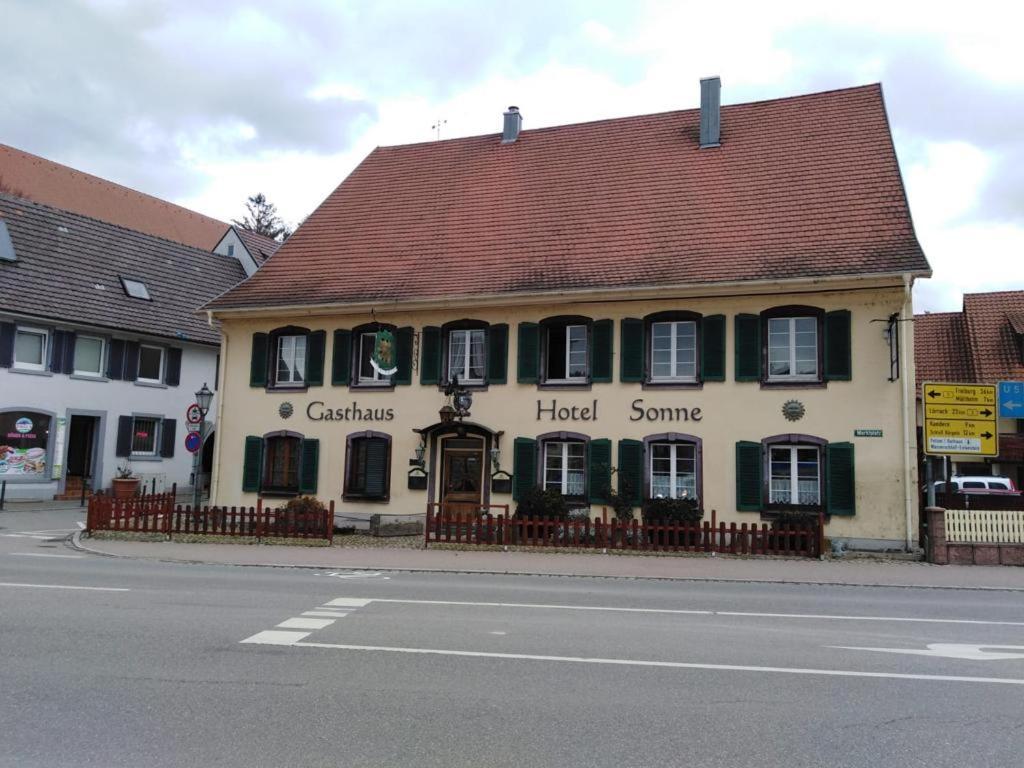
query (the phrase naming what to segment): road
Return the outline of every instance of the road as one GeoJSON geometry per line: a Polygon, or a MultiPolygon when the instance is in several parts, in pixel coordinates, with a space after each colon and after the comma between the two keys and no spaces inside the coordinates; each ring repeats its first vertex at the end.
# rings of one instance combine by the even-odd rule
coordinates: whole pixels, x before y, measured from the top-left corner
{"type": "Polygon", "coordinates": [[[1024,742],[1024,601],[1014,592],[675,582],[610,579],[318,571],[177,564],[104,558],[78,553],[55,540],[76,527],[81,514],[0,514],[0,766],[732,766],[1019,766],[1024,742]]]}

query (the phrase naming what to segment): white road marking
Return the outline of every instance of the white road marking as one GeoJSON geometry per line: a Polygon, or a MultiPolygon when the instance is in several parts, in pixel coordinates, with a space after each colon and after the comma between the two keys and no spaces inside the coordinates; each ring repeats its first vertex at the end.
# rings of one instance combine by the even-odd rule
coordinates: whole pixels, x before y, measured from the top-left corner
{"type": "Polygon", "coordinates": [[[486,602],[397,599],[376,598],[370,599],[340,598],[326,605],[351,605],[362,607],[372,602],[385,603],[453,606],[540,609],[678,615],[724,616],[737,617],[825,620],[891,622],[934,623],[975,625],[1024,626],[1024,622],[985,620],[904,617],[842,615],[726,611],[687,609],[672,609],[546,604],[531,604],[486,602]]]}
{"type": "Polygon", "coordinates": [[[306,629],[315,630],[324,628],[334,623],[334,619],[300,618],[290,618],[276,625],[278,628],[289,629],[306,629]]]}
{"type": "Polygon", "coordinates": [[[871,647],[860,647],[828,646],[832,648],[925,656],[979,661],[1024,659],[1024,646],[998,645],[954,644],[937,643],[927,645],[926,649],[906,649],[871,647]],[[1016,652],[996,651],[986,651],[985,648],[994,649],[1005,649],[1016,652]]]}
{"type": "Polygon", "coordinates": [[[240,642],[248,644],[287,645],[292,645],[311,634],[307,632],[292,632],[269,630],[260,632],[240,642]]]}
{"type": "Polygon", "coordinates": [[[302,613],[302,616],[319,617],[324,617],[343,618],[349,614],[346,612],[339,612],[315,610],[313,611],[307,611],[302,613]]]}
{"type": "MultiPolygon", "coordinates": [[[[324,607],[342,607],[359,608],[364,607],[374,600],[369,599],[351,598],[343,597],[334,599],[324,604],[324,607]]],[[[403,601],[394,601],[397,602],[405,602],[403,601]]]]}
{"type": "Polygon", "coordinates": [[[507,633],[503,631],[492,631],[488,634],[499,636],[505,636],[507,633]]]}
{"type": "Polygon", "coordinates": [[[513,660],[519,660],[660,668],[793,674],[816,676],[952,682],[1024,685],[1024,679],[877,672],[842,670],[700,663],[559,656],[452,650],[320,643],[312,642],[290,642],[285,644],[300,647],[422,655],[434,655],[513,660]]]}
{"type": "Polygon", "coordinates": [[[0,536],[15,538],[28,538],[47,541],[54,540],[52,534],[46,535],[42,535],[22,533],[2,533],[0,536]]]}
{"type": "Polygon", "coordinates": [[[390,580],[390,577],[383,575],[383,572],[377,571],[350,571],[348,572],[330,572],[325,575],[333,577],[345,579],[368,578],[378,578],[382,580],[390,580]]]}
{"type": "Polygon", "coordinates": [[[67,585],[45,584],[14,583],[0,582],[0,587],[14,587],[75,590],[117,592],[123,592],[132,591],[128,588],[120,588],[100,587],[67,585]]]}
{"type": "Polygon", "coordinates": [[[80,530],[84,530],[86,527],[86,523],[85,523],[81,521],[77,521],[76,524],[80,530]]]}
{"type": "Polygon", "coordinates": [[[65,555],[59,554],[37,553],[17,552],[8,553],[8,554],[14,556],[44,557],[70,559],[80,559],[84,556],[78,555],[65,555]]]}

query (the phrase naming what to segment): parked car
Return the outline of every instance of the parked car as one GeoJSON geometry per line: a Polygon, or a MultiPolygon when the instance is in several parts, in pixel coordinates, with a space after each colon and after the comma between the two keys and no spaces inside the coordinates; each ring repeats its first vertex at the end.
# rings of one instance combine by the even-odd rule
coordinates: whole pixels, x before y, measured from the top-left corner
{"type": "Polygon", "coordinates": [[[934,485],[937,493],[958,493],[974,495],[995,495],[1018,496],[1022,493],[1011,478],[995,476],[953,476],[948,483],[944,481],[936,481],[934,485]]]}

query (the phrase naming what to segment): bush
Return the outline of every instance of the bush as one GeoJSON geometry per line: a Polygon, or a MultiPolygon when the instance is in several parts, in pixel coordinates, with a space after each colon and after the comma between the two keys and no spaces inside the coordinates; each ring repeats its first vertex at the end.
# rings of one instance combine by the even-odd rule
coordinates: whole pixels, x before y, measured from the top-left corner
{"type": "Polygon", "coordinates": [[[695,523],[702,521],[703,512],[700,508],[699,500],[694,498],[654,498],[646,501],[643,507],[643,515],[646,522],[654,524],[672,524],[695,523]]]}
{"type": "Polygon", "coordinates": [[[515,513],[516,517],[521,518],[535,517],[542,518],[565,519],[569,516],[570,508],[567,500],[559,491],[552,489],[546,490],[536,487],[529,490],[519,501],[515,513]]]}
{"type": "Polygon", "coordinates": [[[318,513],[322,514],[326,509],[325,505],[313,496],[299,496],[289,500],[284,509],[290,514],[301,515],[318,513]]]}

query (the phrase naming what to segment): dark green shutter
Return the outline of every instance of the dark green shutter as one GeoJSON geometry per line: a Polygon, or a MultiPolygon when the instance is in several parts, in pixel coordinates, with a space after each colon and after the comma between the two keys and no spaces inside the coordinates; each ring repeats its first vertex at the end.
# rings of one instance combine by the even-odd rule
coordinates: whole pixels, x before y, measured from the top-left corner
{"type": "Polygon", "coordinates": [[[182,349],[172,347],[167,349],[167,362],[165,376],[165,384],[169,386],[178,386],[180,383],[180,376],[182,356],[182,349]]]}
{"type": "Polygon", "coordinates": [[[507,368],[508,324],[496,324],[489,327],[487,340],[488,348],[488,372],[487,379],[489,384],[505,384],[507,380],[507,368]]]}
{"type": "Polygon", "coordinates": [[[124,372],[124,379],[128,381],[136,381],[138,377],[139,364],[140,360],[140,346],[138,342],[128,341],[125,345],[124,372]]]}
{"type": "Polygon", "coordinates": [[[388,441],[381,438],[368,438],[366,445],[366,487],[365,494],[370,497],[383,498],[387,496],[388,447],[388,441]]]}
{"type": "Polygon", "coordinates": [[[711,315],[702,318],[701,353],[701,380],[706,381],[725,381],[726,337],[726,319],[724,315],[711,315]]]}
{"type": "Polygon", "coordinates": [[[242,487],[243,492],[259,492],[262,471],[263,439],[257,436],[247,436],[245,440],[242,487]]]}
{"type": "Polygon", "coordinates": [[[396,342],[397,371],[394,376],[393,381],[396,385],[410,385],[412,380],[412,365],[414,328],[410,327],[401,327],[395,332],[396,342]]]}
{"type": "Polygon", "coordinates": [[[534,384],[538,382],[539,357],[539,327],[536,323],[522,322],[518,327],[517,372],[517,379],[519,383],[534,384]]]}
{"type": "Polygon", "coordinates": [[[258,332],[253,334],[252,341],[252,347],[250,377],[250,387],[264,387],[267,385],[268,363],[268,334],[258,332]]]}
{"type": "Polygon", "coordinates": [[[760,443],[741,441],[736,443],[736,507],[738,511],[761,511],[763,504],[762,469],[762,448],[760,443]]]}
{"type": "Polygon", "coordinates": [[[518,501],[524,497],[526,493],[536,486],[537,443],[534,439],[518,437],[514,440],[513,493],[513,499],[518,501]]]}
{"type": "Polygon", "coordinates": [[[115,455],[118,457],[129,457],[131,453],[133,425],[133,416],[120,416],[118,420],[118,427],[116,441],[115,455]]]}
{"type": "Polygon", "coordinates": [[[618,444],[618,495],[628,499],[634,506],[638,506],[642,503],[643,491],[643,452],[644,446],[641,441],[628,439],[621,439],[618,444]]]}
{"type": "Polygon", "coordinates": [[[331,384],[337,386],[346,386],[350,383],[351,360],[351,331],[346,329],[336,329],[333,334],[332,370],[331,375],[331,384]]]}
{"type": "Polygon", "coordinates": [[[316,494],[318,483],[318,467],[319,439],[303,439],[301,443],[301,461],[299,471],[299,492],[305,494],[316,494]]]}
{"type": "Polygon", "coordinates": [[[592,325],[591,334],[591,381],[597,383],[608,383],[612,381],[614,341],[614,324],[611,319],[595,321],[592,325]]]}
{"type": "Polygon", "coordinates": [[[851,313],[847,310],[840,310],[827,313],[825,317],[824,334],[824,350],[825,380],[850,380],[852,375],[851,338],[851,313]]]}
{"type": "Polygon", "coordinates": [[[589,502],[599,504],[606,504],[610,503],[612,456],[612,445],[610,439],[596,439],[589,442],[589,465],[588,470],[589,502]]]}
{"type": "Polygon", "coordinates": [[[740,314],[735,317],[734,333],[735,357],[735,381],[757,381],[761,379],[762,371],[762,346],[760,317],[756,315],[740,314]]]}
{"type": "Polygon", "coordinates": [[[160,436],[161,440],[160,447],[160,456],[164,458],[173,458],[175,450],[176,438],[176,419],[163,419],[161,425],[160,436]]]}
{"type": "Polygon", "coordinates": [[[441,331],[439,327],[428,326],[422,329],[421,343],[420,382],[425,385],[438,384],[440,380],[441,360],[441,331]]]}
{"type": "Polygon", "coordinates": [[[847,442],[842,443],[830,443],[826,449],[827,464],[826,473],[826,510],[829,515],[855,515],[855,497],[854,444],[847,442]]]}
{"type": "Polygon", "coordinates": [[[307,334],[307,346],[305,380],[307,386],[322,386],[324,369],[326,338],[326,333],[323,329],[307,334]]]}
{"type": "Polygon", "coordinates": [[[644,321],[637,318],[623,318],[620,322],[620,382],[642,382],[644,378],[644,362],[645,358],[644,337],[644,321]]]}

